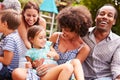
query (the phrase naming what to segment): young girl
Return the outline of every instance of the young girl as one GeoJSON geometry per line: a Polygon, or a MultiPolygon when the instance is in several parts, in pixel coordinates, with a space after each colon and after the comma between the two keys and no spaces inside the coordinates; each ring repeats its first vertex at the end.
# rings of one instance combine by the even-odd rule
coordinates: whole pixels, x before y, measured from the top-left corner
{"type": "MultiPolygon", "coordinates": [[[[69,80],[70,77],[73,72],[75,73],[75,76],[77,80],[84,80],[84,78],[82,68],[79,60],[75,59],[71,60],[70,63],[72,64],[62,64],[57,66],[57,65],[56,61],[59,59],[59,55],[56,52],[52,46],[52,43],[48,41],[46,41],[46,34],[45,30],[41,27],[37,26],[32,26],[34,27],[29,28],[28,33],[28,39],[30,42],[33,48],[29,49],[27,52],[26,57],[27,61],[31,62],[32,66],[32,68],[36,69],[38,66],[38,64],[37,64],[40,59],[43,59],[44,60],[42,64],[50,65],[49,66],[49,68],[46,73],[44,73],[41,75],[39,75],[41,80],[69,80]]],[[[28,70],[28,71],[27,70],[23,70],[19,68],[13,71],[13,79],[16,80],[25,80],[27,78],[28,80],[32,78],[36,79],[35,80],[39,79],[39,77],[35,75],[33,70],[29,69],[28,70]],[[28,74],[27,76],[27,71],[28,73],[28,74]],[[30,75],[31,74],[33,75],[30,75]]]]}

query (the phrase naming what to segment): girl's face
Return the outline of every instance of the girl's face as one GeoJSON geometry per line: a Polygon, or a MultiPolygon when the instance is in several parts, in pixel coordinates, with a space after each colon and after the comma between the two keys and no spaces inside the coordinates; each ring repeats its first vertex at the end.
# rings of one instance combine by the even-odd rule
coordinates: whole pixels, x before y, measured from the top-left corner
{"type": "Polygon", "coordinates": [[[65,39],[73,39],[77,34],[75,32],[71,32],[69,28],[62,28],[63,36],[65,39]]]}
{"type": "Polygon", "coordinates": [[[33,9],[26,9],[24,13],[25,20],[29,26],[31,26],[35,24],[37,22],[39,15],[38,11],[32,8],[33,9]]]}
{"type": "Polygon", "coordinates": [[[34,38],[34,39],[31,40],[32,43],[34,48],[35,48],[39,49],[44,47],[46,43],[46,34],[45,30],[43,30],[37,34],[36,35],[34,38]]]}

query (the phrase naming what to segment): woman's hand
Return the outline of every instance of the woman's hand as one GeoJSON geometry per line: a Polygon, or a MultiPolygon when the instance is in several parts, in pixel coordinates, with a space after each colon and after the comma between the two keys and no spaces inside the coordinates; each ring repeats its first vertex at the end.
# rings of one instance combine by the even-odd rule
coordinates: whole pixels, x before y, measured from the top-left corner
{"type": "Polygon", "coordinates": [[[57,65],[49,64],[43,64],[44,60],[45,59],[40,59],[39,63],[36,69],[37,70],[37,74],[40,76],[42,76],[46,74],[48,70],[49,69],[57,65]]]}
{"type": "Polygon", "coordinates": [[[46,74],[48,69],[49,69],[49,65],[45,64],[43,64],[41,65],[36,68],[37,72],[38,75],[41,76],[45,75],[46,74]]]}

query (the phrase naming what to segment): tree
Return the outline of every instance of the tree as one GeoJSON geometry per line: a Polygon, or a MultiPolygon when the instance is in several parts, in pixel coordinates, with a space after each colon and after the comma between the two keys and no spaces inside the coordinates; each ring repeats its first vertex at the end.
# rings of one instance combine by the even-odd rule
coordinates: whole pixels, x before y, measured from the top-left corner
{"type": "Polygon", "coordinates": [[[0,0],[1,3],[3,0],[0,0]]]}

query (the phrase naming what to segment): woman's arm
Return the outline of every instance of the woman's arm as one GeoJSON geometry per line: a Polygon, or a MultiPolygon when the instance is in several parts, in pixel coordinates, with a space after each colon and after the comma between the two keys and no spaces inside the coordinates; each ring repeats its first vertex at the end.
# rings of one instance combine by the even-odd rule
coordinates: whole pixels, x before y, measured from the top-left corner
{"type": "Polygon", "coordinates": [[[39,24],[44,27],[45,31],[46,29],[46,20],[44,18],[40,17],[39,16],[40,21],[39,19],[39,24]]]}
{"type": "Polygon", "coordinates": [[[90,50],[89,46],[85,43],[84,44],[84,45],[81,49],[77,55],[76,59],[77,57],[81,62],[82,63],[83,63],[85,59],[86,59],[89,54],[90,50]]]}
{"type": "Polygon", "coordinates": [[[19,34],[23,41],[26,47],[29,49],[31,48],[31,45],[27,38],[27,30],[25,26],[23,19],[22,21],[22,16],[21,19],[21,23],[19,27],[18,26],[18,30],[19,34]]]}

